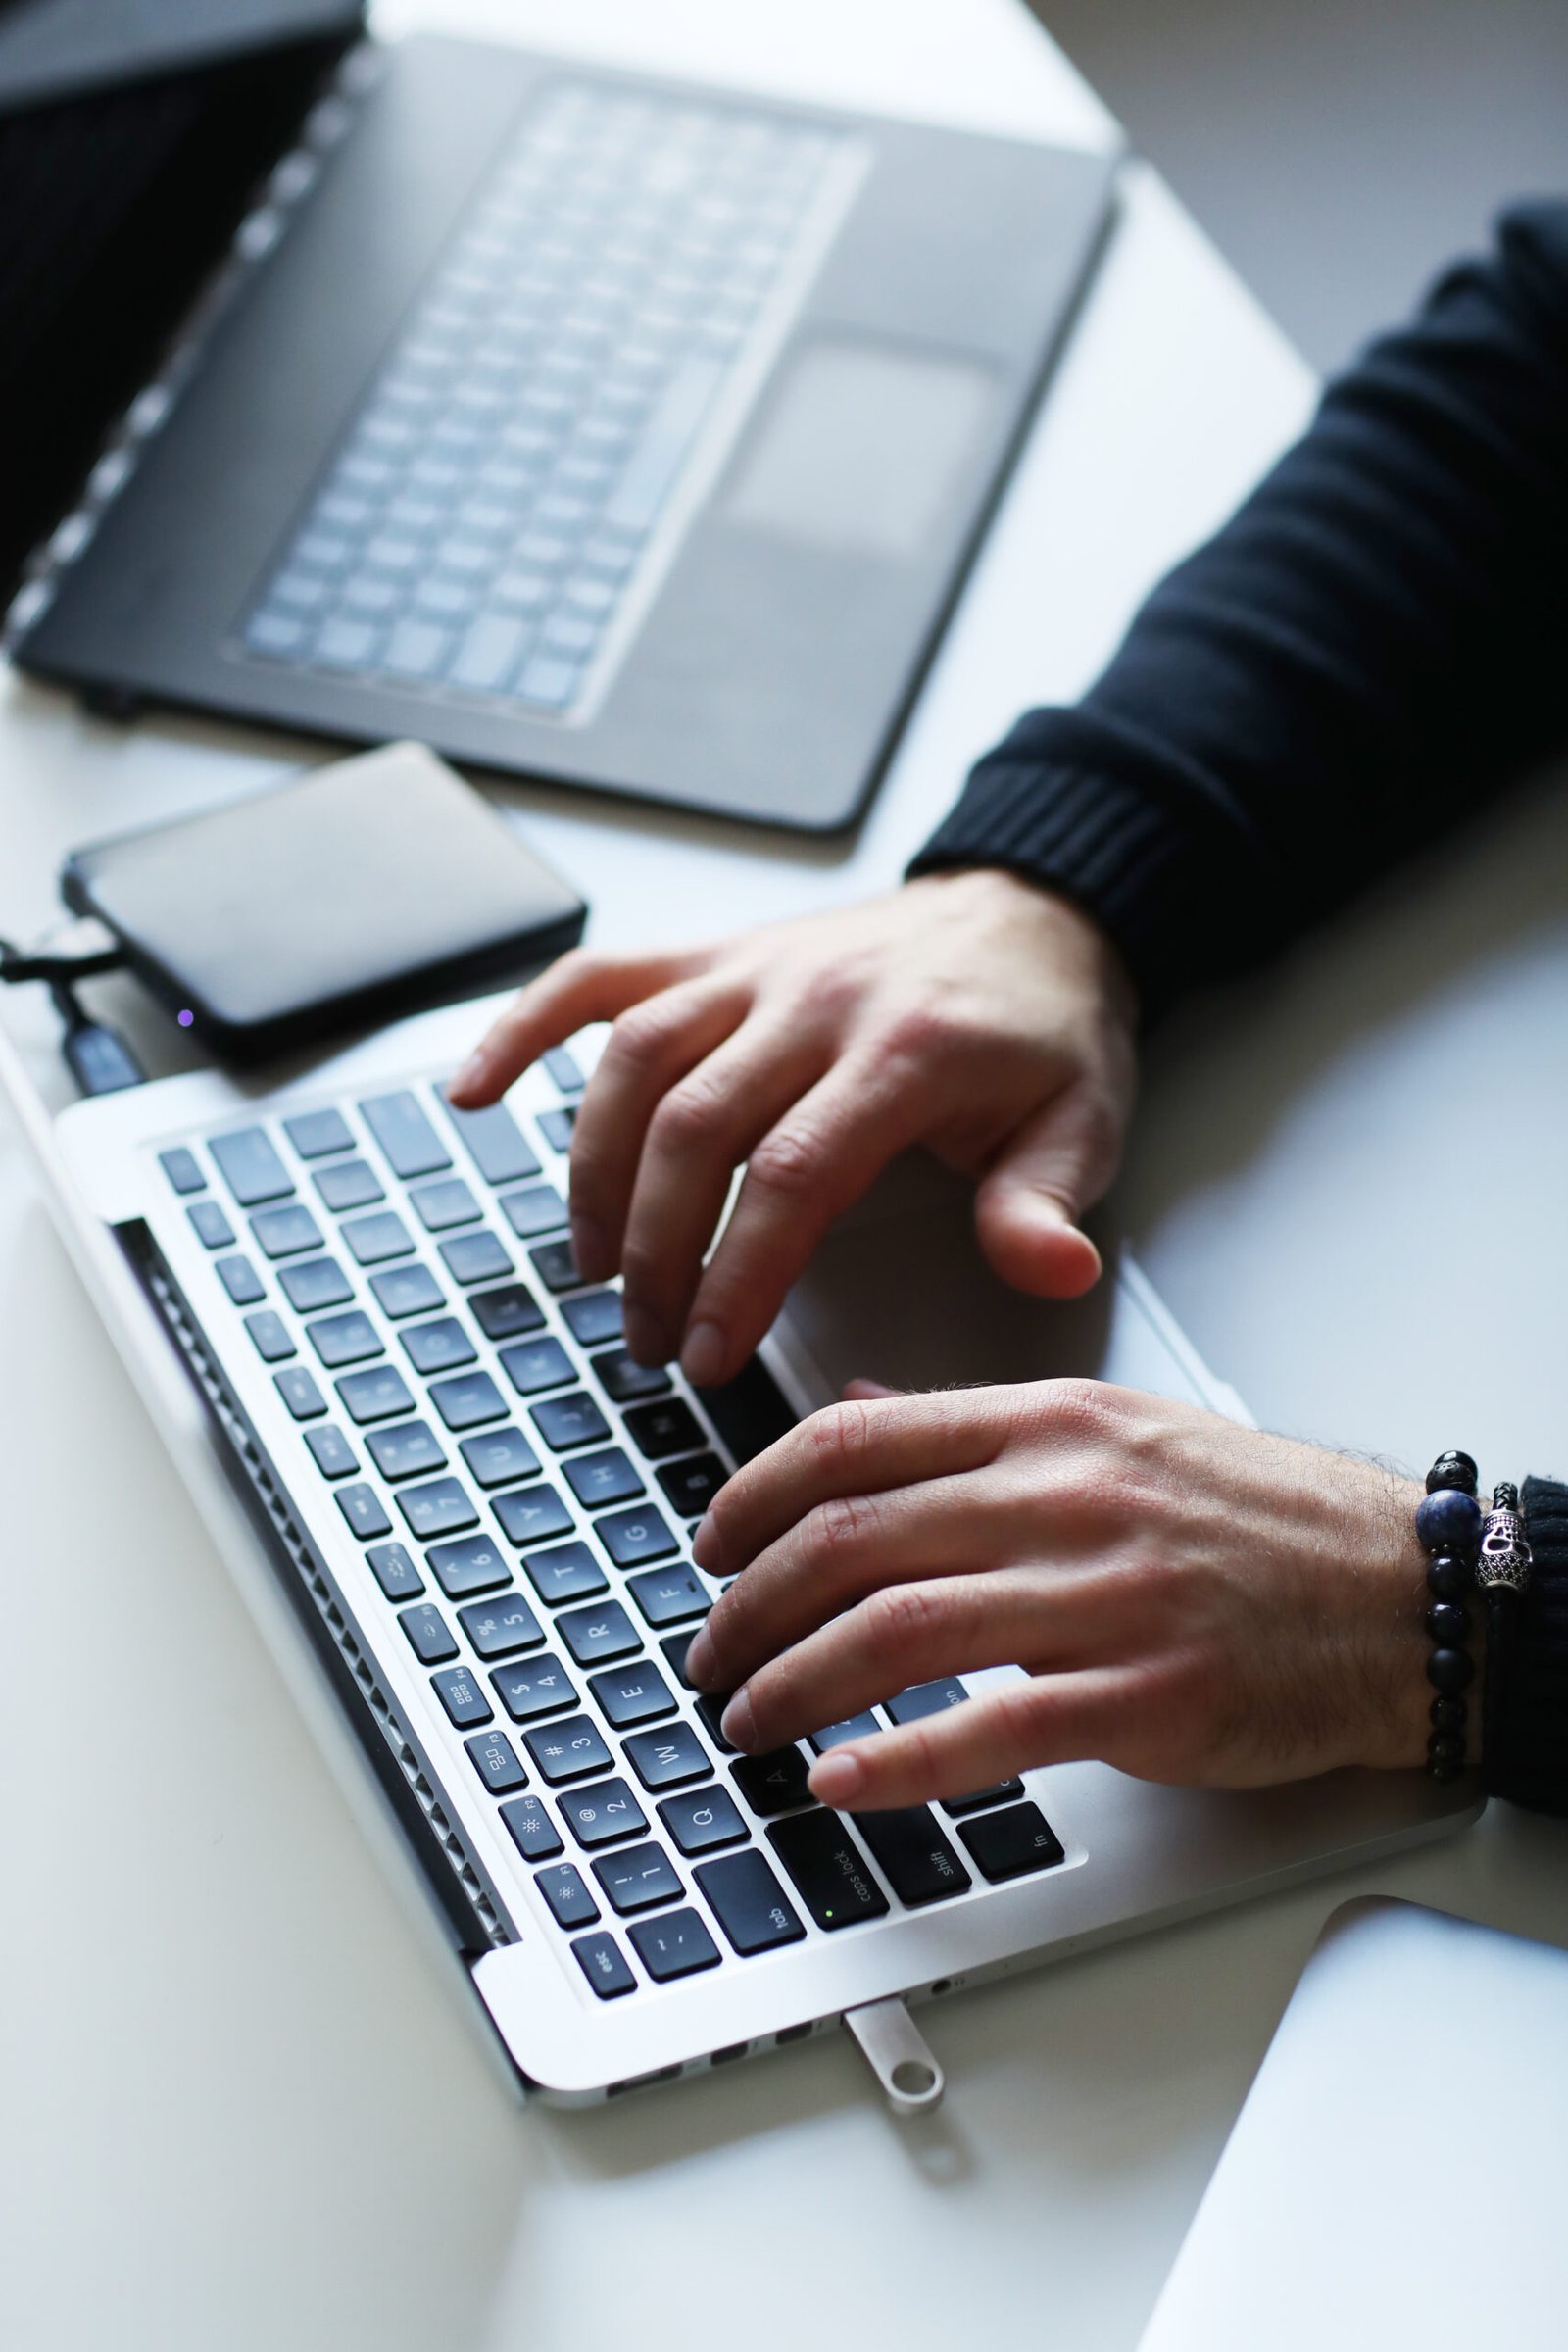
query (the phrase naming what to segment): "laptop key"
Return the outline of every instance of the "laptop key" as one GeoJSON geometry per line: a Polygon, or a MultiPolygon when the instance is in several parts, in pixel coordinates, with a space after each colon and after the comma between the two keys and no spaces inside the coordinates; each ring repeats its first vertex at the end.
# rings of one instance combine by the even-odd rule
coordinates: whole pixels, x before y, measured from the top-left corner
{"type": "Polygon", "coordinates": [[[362,1102],[359,1106],[394,1173],[406,1181],[450,1168],[452,1160],[412,1092],[402,1091],[362,1102]]]}
{"type": "Polygon", "coordinates": [[[546,1182],[501,1198],[500,1205],[519,1240],[527,1241],[564,1225],[566,1221],[565,1204],[559,1191],[546,1182]]]}
{"type": "Polygon", "coordinates": [[[657,1669],[645,1659],[593,1676],[588,1685],[591,1692],[610,1724],[618,1731],[676,1712],[676,1702],[657,1669]]]}
{"type": "Polygon", "coordinates": [[[467,1666],[460,1665],[435,1674],[431,1681],[449,1718],[456,1727],[463,1729],[491,1721],[493,1711],[467,1666]]]}
{"type": "Polygon", "coordinates": [[[413,1253],[414,1244],[401,1218],[394,1211],[381,1211],[346,1220],[340,1228],[340,1235],[361,1266],[378,1265],[384,1261],[413,1253]]]}
{"type": "Polygon", "coordinates": [[[920,1720],[965,1701],[969,1695],[961,1682],[954,1676],[909,1688],[886,1702],[887,1711],[895,1724],[902,1725],[920,1720]]]}
{"type": "Polygon", "coordinates": [[[577,1266],[569,1238],[544,1244],[529,1250],[529,1257],[540,1279],[554,1295],[580,1288],[583,1279],[577,1266]]]}
{"type": "Polygon", "coordinates": [[[215,1200],[194,1201],[187,1209],[187,1216],[200,1241],[209,1250],[226,1249],[233,1245],[235,1238],[234,1230],[220,1205],[215,1200]]]}
{"type": "Polygon", "coordinates": [[[576,1541],[540,1552],[525,1553],[522,1567],[547,1606],[555,1607],[605,1592],[608,1581],[585,1544],[576,1541]]]}
{"type": "Polygon", "coordinates": [[[526,1774],[506,1735],[496,1728],[466,1740],[465,1746],[488,1791],[497,1796],[526,1786],[526,1774]]]}
{"type": "Polygon", "coordinates": [[[463,1287],[495,1281],[513,1272],[513,1261],[498,1238],[488,1231],[459,1236],[439,1244],[440,1253],[454,1281],[463,1287]]]}
{"type": "Polygon", "coordinates": [[[525,1734],[525,1744],[543,1779],[553,1787],[582,1780],[609,1769],[614,1760],[597,1726],[585,1715],[574,1715],[553,1725],[525,1734]]]}
{"type": "Polygon", "coordinates": [[[478,1514],[465,1489],[457,1479],[448,1476],[418,1487],[400,1489],[395,1499],[415,1539],[424,1542],[476,1525],[478,1514]]]}
{"type": "Polygon", "coordinates": [[[323,1236],[310,1210],[298,1202],[262,1211],[249,1218],[250,1229],[257,1245],[270,1261],[300,1253],[322,1246],[323,1236]]]}
{"type": "Polygon", "coordinates": [[[611,1437],[611,1430],[597,1404],[585,1392],[577,1391],[570,1395],[552,1398],[530,1407],[531,1417],[550,1449],[558,1453],[592,1444],[601,1444],[611,1437]]]}
{"type": "Polygon", "coordinates": [[[609,1288],[585,1293],[564,1300],[561,1312],[577,1342],[585,1348],[598,1347],[622,1336],[622,1307],[620,1292],[609,1288]]]}
{"type": "Polygon", "coordinates": [[[452,1177],[410,1187],[409,1199],[426,1232],[437,1233],[479,1221],[482,1211],[467,1184],[461,1177],[452,1177]]]}
{"type": "Polygon", "coordinates": [[[444,1468],[446,1456],[434,1432],[421,1420],[398,1422],[386,1428],[373,1431],[367,1440],[367,1447],[382,1477],[391,1482],[444,1468]]]}
{"type": "Polygon", "coordinates": [[[665,1983],[719,1964],[721,1955],[696,1911],[685,1909],[635,1924],[629,1931],[630,1939],[649,1976],[657,1983],[665,1983]]]}
{"type": "Polygon", "coordinates": [[[569,1152],[575,1122],[575,1106],[538,1113],[537,1124],[547,1143],[555,1152],[564,1154],[569,1152]]]}
{"type": "Polygon", "coordinates": [[[493,1670],[490,1680],[510,1717],[522,1724],[576,1704],[578,1694],[561,1662],[553,1656],[549,1655],[493,1670]]]}
{"type": "Polygon", "coordinates": [[[293,1194],[295,1186],[266,1132],[258,1126],[210,1139],[208,1148],[237,1204],[247,1209],[293,1194]]]}
{"type": "Polygon", "coordinates": [[[612,1999],[634,1991],[637,1981],[612,1936],[602,1932],[577,1938],[570,1947],[595,1994],[602,1999],[612,1999]]]}
{"type": "Polygon", "coordinates": [[[535,1873],[535,1883],[559,1926],[566,1929],[590,1925],[601,1917],[599,1907],[582,1877],[572,1864],[560,1864],[535,1873]]]}
{"type": "Polygon", "coordinates": [[[216,1270],[231,1301],[238,1306],[248,1305],[266,1297],[266,1286],[247,1257],[236,1255],[216,1261],[216,1270]]]}
{"type": "Polygon", "coordinates": [[[301,1158],[309,1160],[351,1149],[354,1138],[341,1113],[334,1108],[315,1112],[299,1114],[284,1121],[285,1131],[295,1151],[301,1158]]]}
{"type": "Polygon", "coordinates": [[[610,1600],[597,1607],[587,1607],[566,1611],[556,1619],[557,1628],[576,1663],[584,1667],[600,1665],[640,1652],[643,1641],[618,1601],[610,1600]]]}
{"type": "Polygon", "coordinates": [[[828,1932],[888,1914],[889,1906],[838,1814],[817,1809],[770,1826],[767,1838],[817,1925],[828,1932]]]}
{"type": "Polygon", "coordinates": [[[656,1460],[703,1446],[706,1442],[705,1434],[689,1407],[679,1398],[673,1398],[633,1407],[624,1414],[625,1427],[646,1458],[656,1460]]]}
{"type": "Polygon", "coordinates": [[[509,1592],[492,1601],[475,1603],[458,1611],[459,1619],[477,1656],[486,1661],[541,1645],[546,1636],[527,1602],[518,1593],[509,1592]]]}
{"type": "Polygon", "coordinates": [[[345,1313],[320,1318],[306,1325],[306,1332],[318,1358],[326,1368],[333,1370],[385,1353],[382,1339],[368,1315],[357,1309],[345,1313]]]}
{"type": "Polygon", "coordinates": [[[382,1365],[345,1375],[333,1385],[351,1418],[360,1425],[390,1418],[414,1409],[414,1396],[399,1372],[391,1365],[382,1365]]]}
{"type": "Polygon", "coordinates": [[[508,1540],[520,1548],[538,1544],[572,1532],[572,1517],[557,1492],[545,1484],[519,1493],[504,1493],[491,1497],[491,1507],[508,1540]]]}
{"type": "Polygon", "coordinates": [[[540,1059],[560,1092],[565,1095],[576,1095],[584,1091],[585,1081],[582,1071],[569,1048],[562,1045],[546,1049],[540,1059]]]}
{"type": "Polygon", "coordinates": [[[958,1819],[975,1812],[1022,1797],[1025,1789],[1021,1779],[1013,1779],[942,1801],[942,1809],[950,1818],[958,1819]]]}
{"type": "Polygon", "coordinates": [[[574,1381],[579,1376],[561,1343],[553,1338],[517,1342],[500,1350],[500,1362],[519,1395],[528,1396],[574,1381]]]}
{"type": "Polygon", "coordinates": [[[617,1566],[626,1570],[672,1555],[678,1548],[675,1538],[658,1512],[646,1506],[610,1513],[596,1521],[595,1532],[617,1566]]]}
{"type": "Polygon", "coordinates": [[[794,1746],[754,1756],[740,1755],[729,1769],[754,1811],[765,1817],[813,1802],[808,1784],[808,1766],[800,1749],[794,1746]]]}
{"type": "Polygon", "coordinates": [[[410,1555],[402,1544],[394,1542],[371,1548],[367,1555],[368,1561],[385,1596],[394,1602],[410,1599],[424,1592],[423,1583],[410,1555]]]}
{"type": "Polygon", "coordinates": [[[703,1454],[660,1468],[657,1473],[659,1483],[673,1509],[683,1518],[692,1519],[704,1514],[729,1475],[717,1456],[711,1453],[703,1454]]]}
{"type": "Polygon", "coordinates": [[[299,1313],[308,1315],[342,1303],[353,1298],[353,1286],[337,1262],[329,1256],[320,1255],[280,1267],[278,1279],[291,1304],[299,1313]]]}
{"type": "Polygon", "coordinates": [[[724,1737],[721,1727],[721,1721],[730,1694],[704,1693],[696,1701],[698,1715],[719,1752],[725,1755],[733,1755],[738,1752],[724,1737]]]}
{"type": "Polygon", "coordinates": [[[659,1645],[671,1670],[684,1690],[694,1689],[686,1670],[687,1655],[697,1628],[689,1627],[662,1638],[659,1645]]]}
{"type": "Polygon", "coordinates": [[[182,1196],[206,1190],[206,1177],[193,1152],[183,1147],[175,1147],[161,1152],[159,1158],[167,1178],[175,1193],[182,1196]]]}
{"type": "Polygon", "coordinates": [[[306,1442],[318,1469],[330,1481],[358,1472],[358,1458],[343,1432],[334,1424],[326,1424],[306,1433],[306,1442]]]}
{"type": "Polygon", "coordinates": [[[617,1915],[632,1916],[681,1898],[685,1890],[679,1876],[661,1847],[650,1841],[593,1863],[593,1874],[617,1915]]]}
{"type": "Polygon", "coordinates": [[[385,1191],[378,1177],[368,1161],[356,1157],[317,1171],[313,1178],[324,1205],[337,1214],[375,1203],[385,1199],[385,1191]]]}
{"type": "Polygon", "coordinates": [[[500,1807],[501,1816],[519,1850],[527,1860],[539,1861],[564,1852],[564,1842],[547,1809],[539,1797],[530,1794],[514,1797],[500,1807]]]}
{"type": "Polygon", "coordinates": [[[519,1429],[510,1427],[464,1439],[459,1448],[470,1474],[480,1487],[487,1490],[530,1478],[538,1473],[541,1466],[539,1458],[519,1429]]]}
{"type": "Polygon", "coordinates": [[[364,1543],[391,1533],[391,1525],[379,1496],[373,1488],[364,1482],[336,1490],[335,1500],[353,1532],[364,1543]]]}
{"type": "Polygon", "coordinates": [[[432,1383],[429,1396],[446,1427],[455,1434],[506,1417],[509,1408],[489,1373],[479,1371],[432,1383]]]}
{"type": "Polygon", "coordinates": [[[294,1343],[280,1317],[273,1311],[264,1309],[246,1316],[245,1325],[259,1353],[265,1362],[273,1362],[292,1357],[297,1352],[294,1343]]]}
{"type": "Polygon", "coordinates": [[[985,1813],[958,1824],[958,1836],[986,1880],[997,1883],[1056,1865],[1064,1859],[1063,1847],[1037,1805],[1028,1801],[1000,1812],[985,1813]]]}
{"type": "Polygon", "coordinates": [[[648,1824],[637,1799],[623,1780],[610,1779],[569,1790],[559,1799],[564,1820],[581,1845],[590,1851],[645,1834],[648,1824]]]}
{"type": "Polygon", "coordinates": [[[834,1723],[809,1736],[811,1745],[819,1756],[833,1746],[880,1732],[883,1728],[873,1713],[868,1710],[850,1718],[834,1723]]]}
{"type": "Polygon", "coordinates": [[[388,1270],[371,1276],[370,1287],[383,1312],[393,1321],[424,1313],[445,1303],[443,1293],[430,1270],[421,1263],[388,1270]]]}
{"type": "Polygon", "coordinates": [[[755,1848],[697,1865],[693,1875],[728,1940],[738,1955],[749,1956],[805,1938],[806,1929],[763,1855],[755,1848]]]}
{"type": "Polygon", "coordinates": [[[627,1579],[627,1590],[647,1623],[657,1631],[686,1619],[706,1615],[712,1604],[693,1570],[681,1562],[667,1568],[651,1570],[627,1579]]]}
{"type": "Polygon", "coordinates": [[[475,1292],[468,1300],[468,1306],[481,1330],[488,1339],[498,1342],[537,1330],[543,1325],[544,1315],[530,1292],[521,1283],[509,1283],[500,1288],[475,1292]]]}
{"type": "Polygon", "coordinates": [[[327,1407],[310,1372],[302,1366],[288,1367],[274,1375],[274,1386],[294,1420],[310,1419],[324,1413],[327,1407]]]}
{"type": "Polygon", "coordinates": [[[411,1325],[400,1332],[399,1339],[416,1370],[429,1376],[473,1363],[478,1353],[461,1323],[451,1315],[429,1322],[411,1325]]]}
{"type": "Polygon", "coordinates": [[[458,1655],[458,1645],[439,1610],[429,1603],[423,1603],[400,1612],[399,1622],[417,1657],[427,1666],[441,1663],[458,1655]]]}
{"type": "Polygon", "coordinates": [[[749,1835],[747,1824],[729,1792],[714,1783],[669,1797],[657,1807],[662,1821],[681,1853],[689,1857],[745,1841],[749,1835]]]}
{"type": "Polygon", "coordinates": [[[899,1899],[908,1908],[917,1908],[960,1894],[971,1886],[970,1876],[928,1808],[917,1806],[854,1815],[855,1825],[899,1899]]]}
{"type": "Polygon", "coordinates": [[[691,1725],[677,1721],[659,1729],[636,1733],[622,1743],[625,1754],[643,1785],[652,1791],[671,1788],[710,1777],[713,1767],[691,1725]]]}
{"type": "Polygon", "coordinates": [[[640,1494],[643,1491],[641,1478],[622,1451],[615,1446],[568,1460],[564,1465],[565,1478],[585,1509],[594,1511],[640,1494]]]}
{"type": "Polygon", "coordinates": [[[484,1182],[497,1187],[538,1175],[541,1163],[518,1128],[509,1108],[501,1102],[477,1111],[458,1111],[437,1092],[442,1108],[484,1182]]]}
{"type": "MultiPolygon", "coordinates": [[[[510,1568],[489,1538],[480,1537],[434,1544],[426,1550],[425,1561],[449,1598],[460,1599],[497,1590],[511,1582],[510,1568]]],[[[437,1485],[456,1485],[451,1481],[440,1481],[437,1485]]]]}
{"type": "Polygon", "coordinates": [[[623,1347],[591,1356],[591,1368],[608,1397],[616,1404],[635,1402],[667,1392],[671,1385],[668,1374],[661,1369],[638,1365],[623,1347]]]}

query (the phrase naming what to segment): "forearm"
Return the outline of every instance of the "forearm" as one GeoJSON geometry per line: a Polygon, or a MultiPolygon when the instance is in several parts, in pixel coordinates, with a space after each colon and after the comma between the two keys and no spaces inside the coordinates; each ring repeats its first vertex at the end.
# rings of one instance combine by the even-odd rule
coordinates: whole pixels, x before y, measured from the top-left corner
{"type": "Polygon", "coordinates": [[[1197,980],[1238,968],[1298,930],[1465,812],[1568,730],[1568,205],[1513,215],[1492,259],[1452,272],[1413,326],[1383,341],[1327,394],[1315,423],[1225,528],[1154,591],[1106,672],[1076,709],[1032,711],[977,768],[956,809],[915,861],[915,872],[985,862],[1013,868],[1077,900],[1115,940],[1152,1010],[1197,980]]]}

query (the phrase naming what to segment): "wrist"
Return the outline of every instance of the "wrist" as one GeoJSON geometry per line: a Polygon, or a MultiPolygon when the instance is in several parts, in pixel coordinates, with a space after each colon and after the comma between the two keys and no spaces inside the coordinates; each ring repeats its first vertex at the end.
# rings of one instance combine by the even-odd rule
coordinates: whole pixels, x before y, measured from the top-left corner
{"type": "Polygon", "coordinates": [[[1035,934],[1060,975],[1077,979],[1126,1032],[1130,1041],[1136,1041],[1141,1015],[1138,992],[1122,954],[1107,932],[1073,899],[1009,867],[978,865],[944,869],[907,880],[905,890],[958,898],[1002,928],[1035,934]]]}

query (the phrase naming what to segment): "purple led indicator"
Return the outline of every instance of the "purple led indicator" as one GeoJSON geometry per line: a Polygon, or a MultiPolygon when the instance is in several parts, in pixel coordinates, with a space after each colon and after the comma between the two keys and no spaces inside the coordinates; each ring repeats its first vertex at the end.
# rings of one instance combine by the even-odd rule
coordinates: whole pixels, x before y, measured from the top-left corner
{"type": "Polygon", "coordinates": [[[188,1008],[181,1008],[177,1014],[177,1023],[183,1028],[187,1028],[194,1024],[194,1012],[188,1008]]]}

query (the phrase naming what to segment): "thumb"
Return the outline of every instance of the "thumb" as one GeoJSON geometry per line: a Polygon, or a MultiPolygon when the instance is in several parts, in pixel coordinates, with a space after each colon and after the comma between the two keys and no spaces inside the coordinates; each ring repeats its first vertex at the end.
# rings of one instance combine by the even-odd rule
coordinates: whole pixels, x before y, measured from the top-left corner
{"type": "Polygon", "coordinates": [[[1083,1085],[1070,1087],[1016,1130],[978,1187],[974,1210],[981,1249],[997,1272],[1013,1287],[1035,1296],[1074,1298],[1091,1289],[1102,1271],[1097,1246],[1078,1228],[1077,1215],[1102,1193],[1114,1172],[1120,1151],[1121,1121],[1098,1093],[1083,1085]]]}
{"type": "Polygon", "coordinates": [[[868,1377],[858,1376],[845,1383],[840,1393],[842,1402],[888,1399],[906,1393],[868,1377]]]}

